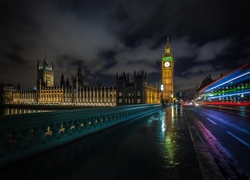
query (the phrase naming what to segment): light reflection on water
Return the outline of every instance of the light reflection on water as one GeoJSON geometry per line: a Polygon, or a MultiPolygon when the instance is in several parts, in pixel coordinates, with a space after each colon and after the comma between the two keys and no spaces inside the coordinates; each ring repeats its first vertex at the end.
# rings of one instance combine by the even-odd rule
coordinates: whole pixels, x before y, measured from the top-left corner
{"type": "Polygon", "coordinates": [[[52,110],[43,110],[31,109],[27,109],[11,108],[6,108],[5,110],[4,108],[3,115],[13,115],[22,114],[35,113],[50,112],[54,111],[52,110]]]}
{"type": "Polygon", "coordinates": [[[179,163],[176,159],[176,151],[178,147],[177,145],[176,138],[176,133],[174,127],[174,123],[177,119],[177,107],[173,106],[170,107],[165,109],[166,110],[162,112],[160,116],[161,127],[162,147],[163,147],[162,151],[165,161],[165,166],[169,168],[171,168],[179,164],[179,163]]]}

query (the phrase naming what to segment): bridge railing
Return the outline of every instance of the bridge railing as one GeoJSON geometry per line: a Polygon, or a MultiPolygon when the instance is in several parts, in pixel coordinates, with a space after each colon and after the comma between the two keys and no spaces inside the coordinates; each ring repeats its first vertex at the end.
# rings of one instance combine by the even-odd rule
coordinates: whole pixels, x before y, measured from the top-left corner
{"type": "Polygon", "coordinates": [[[84,136],[104,129],[132,119],[136,117],[155,112],[162,107],[158,103],[153,105],[137,105],[116,107],[100,108],[69,110],[64,110],[52,112],[16,115],[4,116],[0,116],[0,167],[10,163],[37,153],[57,146],[71,141],[84,136]]]}

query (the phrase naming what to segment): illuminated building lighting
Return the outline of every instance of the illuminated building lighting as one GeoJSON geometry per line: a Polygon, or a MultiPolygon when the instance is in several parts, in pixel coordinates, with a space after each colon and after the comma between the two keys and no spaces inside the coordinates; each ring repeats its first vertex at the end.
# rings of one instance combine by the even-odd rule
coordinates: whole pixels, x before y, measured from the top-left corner
{"type": "Polygon", "coordinates": [[[173,61],[173,58],[171,57],[163,57],[162,59],[165,61],[173,61]]]}
{"type": "Polygon", "coordinates": [[[164,89],[164,85],[162,83],[160,89],[162,92],[164,89]]]}

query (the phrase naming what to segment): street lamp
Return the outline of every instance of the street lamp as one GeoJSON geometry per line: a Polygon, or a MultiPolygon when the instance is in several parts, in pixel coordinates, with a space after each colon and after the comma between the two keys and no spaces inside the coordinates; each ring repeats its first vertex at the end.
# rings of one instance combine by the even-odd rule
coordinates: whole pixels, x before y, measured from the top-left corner
{"type": "Polygon", "coordinates": [[[163,93],[164,89],[164,85],[162,83],[160,86],[160,100],[162,104],[163,106],[164,104],[163,93]]]}
{"type": "Polygon", "coordinates": [[[164,90],[164,86],[165,85],[161,84],[160,89],[162,92],[164,90]]]}

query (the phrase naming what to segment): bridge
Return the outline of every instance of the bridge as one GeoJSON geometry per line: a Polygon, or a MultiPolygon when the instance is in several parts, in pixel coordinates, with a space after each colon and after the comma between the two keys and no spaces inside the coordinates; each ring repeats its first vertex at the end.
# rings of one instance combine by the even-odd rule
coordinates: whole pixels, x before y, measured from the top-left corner
{"type": "Polygon", "coordinates": [[[246,134],[249,130],[249,111],[240,112],[236,106],[234,114],[230,108],[227,112],[204,107],[184,106],[168,106],[164,108],[159,104],[151,105],[130,106],[68,110],[63,110],[52,112],[6,116],[0,117],[0,166],[0,179],[5,180],[22,178],[29,179],[124,179],[164,179],[169,177],[173,179],[183,179],[187,178],[194,179],[249,179],[246,174],[250,174],[248,161],[249,139],[246,134]],[[240,162],[240,167],[223,147],[229,148],[231,154],[240,162]],[[237,148],[230,149],[237,142],[237,148]],[[241,165],[246,173],[242,172],[241,165]],[[240,118],[241,124],[237,123],[240,118]],[[228,119],[232,123],[227,123],[228,119]],[[242,127],[237,127],[242,124],[242,127]]]}
{"type": "Polygon", "coordinates": [[[118,124],[123,123],[137,117],[146,115],[157,111],[163,107],[159,104],[148,105],[134,105],[118,107],[97,108],[69,110],[62,110],[53,112],[29,114],[25,114],[10,116],[4,116],[0,117],[0,167],[43,151],[66,143],[90,134],[99,131],[109,128],[118,124]]]}

